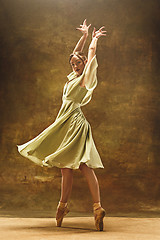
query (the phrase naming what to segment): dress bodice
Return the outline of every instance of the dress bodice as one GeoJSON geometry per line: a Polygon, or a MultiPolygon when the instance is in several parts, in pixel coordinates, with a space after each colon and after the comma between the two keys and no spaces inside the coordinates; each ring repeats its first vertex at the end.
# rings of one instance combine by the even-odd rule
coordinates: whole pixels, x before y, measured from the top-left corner
{"type": "Polygon", "coordinates": [[[68,77],[68,80],[65,85],[63,91],[62,101],[69,100],[78,103],[82,106],[88,103],[91,99],[93,91],[95,88],[97,84],[97,75],[96,77],[97,72],[97,68],[98,64],[97,63],[96,56],[94,56],[91,61],[89,65],[85,65],[85,67],[82,74],[78,77],[77,77],[75,72],[70,73],[67,77],[68,77]],[[85,87],[82,87],[80,84],[83,78],[85,78],[85,87]]]}
{"type": "Polygon", "coordinates": [[[96,56],[94,56],[91,61],[89,65],[85,65],[85,67],[82,74],[78,77],[77,77],[75,72],[71,72],[68,76],[68,80],[64,86],[63,91],[62,102],[63,100],[62,105],[56,119],[58,119],[63,116],[71,114],[74,110],[84,105],[85,105],[91,100],[93,91],[95,88],[97,84],[97,75],[96,77],[98,63],[97,65],[97,63],[96,56]],[[80,84],[82,80],[85,76],[85,87],[81,87],[80,84]]]}

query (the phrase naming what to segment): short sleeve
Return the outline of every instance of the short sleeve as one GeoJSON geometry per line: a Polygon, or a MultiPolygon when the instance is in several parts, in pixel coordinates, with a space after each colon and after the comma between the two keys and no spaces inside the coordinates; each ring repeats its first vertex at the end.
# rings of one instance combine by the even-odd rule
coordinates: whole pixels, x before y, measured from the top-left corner
{"type": "Polygon", "coordinates": [[[85,73],[85,85],[87,90],[92,91],[93,91],[97,84],[97,69],[98,65],[96,57],[96,54],[92,59],[88,66],[87,67],[85,73]]]}
{"type": "Polygon", "coordinates": [[[97,69],[98,65],[96,57],[96,54],[92,59],[90,63],[85,65],[83,72],[79,77],[76,77],[76,73],[75,72],[71,72],[67,77],[70,81],[71,80],[75,79],[76,80],[72,82],[71,88],[73,88],[81,83],[82,79],[85,78],[84,80],[85,88],[81,88],[86,90],[86,93],[81,103],[82,106],[85,105],[91,100],[93,91],[97,85],[97,69]]]}
{"type": "Polygon", "coordinates": [[[96,54],[92,59],[89,65],[85,68],[84,72],[85,82],[85,87],[87,90],[85,97],[83,99],[81,104],[82,106],[87,104],[91,99],[92,97],[93,91],[97,85],[97,69],[98,65],[96,57],[96,54]]]}

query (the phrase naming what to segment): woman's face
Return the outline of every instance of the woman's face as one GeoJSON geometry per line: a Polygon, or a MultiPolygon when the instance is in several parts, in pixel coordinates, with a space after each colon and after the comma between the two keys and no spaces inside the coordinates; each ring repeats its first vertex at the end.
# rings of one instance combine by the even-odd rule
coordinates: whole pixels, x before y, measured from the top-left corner
{"type": "Polygon", "coordinates": [[[73,71],[75,71],[76,75],[79,76],[81,75],[85,66],[86,62],[86,61],[83,62],[78,56],[74,55],[71,59],[70,63],[72,67],[73,71]]]}

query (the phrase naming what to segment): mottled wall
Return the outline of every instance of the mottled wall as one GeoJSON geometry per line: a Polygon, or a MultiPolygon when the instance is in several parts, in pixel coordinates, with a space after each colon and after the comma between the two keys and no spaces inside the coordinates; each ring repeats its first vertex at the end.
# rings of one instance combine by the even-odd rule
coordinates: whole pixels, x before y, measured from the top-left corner
{"type": "MultiPolygon", "coordinates": [[[[101,189],[101,196],[103,205],[109,213],[147,211],[154,211],[158,213],[160,208],[160,179],[159,175],[160,165],[160,116],[159,109],[160,99],[159,58],[160,40],[159,36],[160,8],[160,2],[155,0],[80,0],[1,0],[0,7],[0,30],[1,72],[0,105],[1,109],[0,128],[1,132],[0,157],[0,206],[1,210],[10,209],[54,210],[60,196],[60,170],[56,168],[47,170],[37,166],[17,153],[16,144],[21,144],[31,139],[52,123],[55,119],[61,105],[62,90],[66,80],[66,76],[71,70],[67,60],[81,34],[76,29],[86,17],[88,22],[97,28],[104,25],[108,31],[108,37],[99,39],[97,55],[99,65],[98,72],[98,84],[91,102],[82,109],[92,128],[94,138],[103,162],[105,166],[104,170],[96,170],[101,189]]],[[[74,171],[74,183],[70,204],[73,211],[91,211],[92,198],[88,193],[88,186],[79,171],[74,171]]],[[[85,47],[86,52],[91,38],[90,36],[85,47]]]]}

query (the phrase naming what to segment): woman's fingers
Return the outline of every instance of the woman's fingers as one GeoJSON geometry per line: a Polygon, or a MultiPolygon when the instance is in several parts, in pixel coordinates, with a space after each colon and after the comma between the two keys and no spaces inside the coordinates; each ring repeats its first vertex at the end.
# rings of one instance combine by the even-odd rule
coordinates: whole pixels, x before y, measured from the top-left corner
{"type": "Polygon", "coordinates": [[[99,33],[99,35],[98,33],[96,37],[98,38],[102,36],[106,36],[106,34],[104,33],[99,33]]]}
{"type": "Polygon", "coordinates": [[[100,31],[104,28],[106,27],[104,26],[103,26],[98,30],[100,31]]]}
{"type": "Polygon", "coordinates": [[[107,31],[101,31],[101,33],[107,33],[107,31]]]}
{"type": "Polygon", "coordinates": [[[88,31],[91,26],[91,25],[90,23],[87,27],[86,22],[86,18],[83,22],[83,26],[81,23],[80,27],[76,28],[76,30],[78,30],[82,32],[84,35],[85,33],[88,34],[88,31]]]}
{"type": "Polygon", "coordinates": [[[81,32],[82,28],[76,28],[76,30],[80,30],[81,32]]]}
{"type": "Polygon", "coordinates": [[[94,37],[96,30],[96,28],[94,27],[92,34],[94,37]]]}
{"type": "Polygon", "coordinates": [[[106,26],[102,26],[98,31],[95,32],[97,33],[95,33],[98,38],[101,36],[106,36],[107,31],[102,29],[106,28],[104,27],[106,26]]]}
{"type": "Polygon", "coordinates": [[[86,27],[89,29],[91,25],[90,23],[87,27],[86,19],[83,21],[83,25],[79,25],[82,27],[86,27]]]}
{"type": "Polygon", "coordinates": [[[89,26],[87,27],[86,22],[86,18],[83,23],[83,24],[80,25],[80,27],[86,27],[89,28],[91,25],[92,24],[87,25],[89,26]]]}
{"type": "Polygon", "coordinates": [[[86,25],[86,18],[83,22],[83,25],[86,25]]]}
{"type": "MultiPolygon", "coordinates": [[[[95,26],[92,33],[92,37],[95,37],[106,36],[107,31],[104,30],[105,26],[100,27],[102,28],[98,28],[100,29],[96,31],[96,30],[95,26]]],[[[86,18],[83,22],[83,24],[81,24],[79,28],[77,28],[75,29],[82,31],[80,32],[86,33],[84,32],[88,33],[88,31],[91,26],[91,25],[90,23],[87,27],[86,20],[86,18]]]]}

